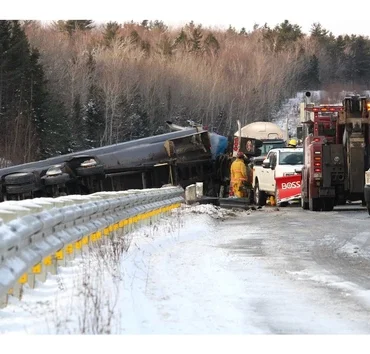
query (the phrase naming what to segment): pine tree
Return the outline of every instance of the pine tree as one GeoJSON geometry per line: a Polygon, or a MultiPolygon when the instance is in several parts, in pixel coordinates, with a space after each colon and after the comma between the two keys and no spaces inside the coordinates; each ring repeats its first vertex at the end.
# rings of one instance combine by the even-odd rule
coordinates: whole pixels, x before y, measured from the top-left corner
{"type": "Polygon", "coordinates": [[[115,40],[117,36],[119,29],[120,28],[117,22],[109,22],[105,25],[103,34],[104,42],[106,46],[110,46],[113,40],[115,40]]]}
{"type": "Polygon", "coordinates": [[[104,131],[104,114],[103,109],[104,105],[102,101],[100,91],[96,85],[91,84],[89,88],[88,98],[87,102],[84,107],[84,114],[83,119],[85,127],[86,135],[86,141],[85,143],[88,148],[98,147],[102,138],[104,131]]]}
{"type": "Polygon", "coordinates": [[[83,31],[91,30],[94,26],[93,21],[91,20],[69,20],[65,21],[61,20],[56,22],[56,27],[62,32],[66,32],[70,36],[78,30],[83,31]]]}
{"type": "Polygon", "coordinates": [[[10,47],[10,40],[11,28],[10,21],[0,21],[0,123],[3,125],[6,114],[8,107],[7,94],[7,90],[11,76],[10,71],[10,64],[9,55],[8,51],[10,47]]]}
{"type": "Polygon", "coordinates": [[[201,47],[201,42],[203,35],[201,31],[201,27],[199,26],[195,28],[192,30],[191,35],[190,41],[192,45],[191,50],[193,52],[198,52],[201,50],[202,46],[201,47]]]}

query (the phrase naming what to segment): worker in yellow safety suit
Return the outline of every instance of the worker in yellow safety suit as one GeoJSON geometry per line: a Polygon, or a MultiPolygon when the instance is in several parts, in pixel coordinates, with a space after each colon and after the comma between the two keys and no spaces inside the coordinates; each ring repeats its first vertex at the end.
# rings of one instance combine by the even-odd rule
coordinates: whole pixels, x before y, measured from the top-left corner
{"type": "Polygon", "coordinates": [[[243,186],[248,180],[247,169],[246,165],[243,158],[244,158],[244,154],[243,153],[239,151],[237,154],[237,158],[233,162],[231,165],[231,171],[230,175],[231,183],[233,190],[235,196],[240,198],[244,197],[243,186]]]}

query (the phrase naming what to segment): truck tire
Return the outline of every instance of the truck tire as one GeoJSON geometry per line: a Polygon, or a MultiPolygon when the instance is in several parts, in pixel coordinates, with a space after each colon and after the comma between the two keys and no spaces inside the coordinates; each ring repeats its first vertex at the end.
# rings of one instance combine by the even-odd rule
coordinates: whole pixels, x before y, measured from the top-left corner
{"type": "Polygon", "coordinates": [[[256,183],[254,189],[254,196],[255,204],[258,206],[265,206],[266,204],[266,200],[267,196],[265,192],[260,190],[259,187],[258,183],[256,183]]]}
{"type": "Polygon", "coordinates": [[[85,177],[95,175],[100,175],[104,174],[104,166],[102,165],[96,165],[98,166],[88,167],[82,167],[76,168],[76,173],[78,176],[85,177]]]}
{"type": "Polygon", "coordinates": [[[20,173],[15,173],[8,175],[4,177],[4,181],[6,185],[17,185],[33,183],[35,181],[35,177],[33,173],[29,172],[18,172],[20,173]]]}
{"type": "Polygon", "coordinates": [[[45,177],[42,178],[44,182],[45,185],[54,185],[63,184],[70,180],[70,178],[69,174],[65,173],[63,173],[63,174],[55,176],[45,177]]]}
{"type": "Polygon", "coordinates": [[[34,182],[30,184],[16,185],[10,185],[6,186],[6,192],[9,194],[20,194],[32,192],[35,188],[34,182]]]}
{"type": "Polygon", "coordinates": [[[322,206],[322,202],[320,198],[309,198],[309,210],[312,211],[321,211],[322,206]]]}
{"type": "Polygon", "coordinates": [[[370,214],[370,203],[367,203],[367,209],[369,216],[370,214]]]}
{"type": "Polygon", "coordinates": [[[346,205],[346,199],[344,195],[340,195],[337,199],[337,203],[335,204],[340,205],[346,205]]]}
{"type": "Polygon", "coordinates": [[[309,209],[309,203],[306,199],[302,197],[301,200],[301,205],[302,209],[307,210],[309,209]]]}
{"type": "Polygon", "coordinates": [[[324,198],[322,201],[322,210],[325,211],[333,211],[335,202],[335,199],[333,198],[324,198]]]}

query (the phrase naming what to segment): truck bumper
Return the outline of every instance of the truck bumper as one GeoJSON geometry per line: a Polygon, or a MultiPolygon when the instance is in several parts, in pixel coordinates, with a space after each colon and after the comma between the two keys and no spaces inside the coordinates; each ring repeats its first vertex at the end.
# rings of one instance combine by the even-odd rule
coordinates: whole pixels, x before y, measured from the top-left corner
{"type": "Polygon", "coordinates": [[[364,198],[366,203],[369,204],[370,204],[370,185],[365,185],[364,188],[364,198]]]}

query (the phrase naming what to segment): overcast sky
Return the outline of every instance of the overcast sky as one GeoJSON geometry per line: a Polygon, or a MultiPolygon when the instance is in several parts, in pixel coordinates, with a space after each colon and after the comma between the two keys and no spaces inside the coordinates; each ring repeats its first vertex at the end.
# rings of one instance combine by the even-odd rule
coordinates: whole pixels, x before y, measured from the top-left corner
{"type": "Polygon", "coordinates": [[[308,33],[313,22],[319,22],[336,36],[340,34],[358,34],[370,36],[369,1],[365,0],[359,0],[342,5],[331,0],[311,0],[307,1],[287,0],[223,0],[184,0],[180,1],[160,0],[107,0],[103,1],[91,0],[63,0],[59,1],[47,0],[18,0],[11,3],[1,4],[1,19],[41,19],[45,20],[66,19],[91,19],[102,22],[115,21],[120,23],[130,21],[140,22],[145,19],[152,20],[161,20],[169,26],[180,26],[193,20],[197,24],[201,24],[206,27],[227,28],[230,24],[238,30],[244,27],[249,31],[255,23],[262,25],[266,22],[271,28],[286,19],[302,28],[303,32],[308,33]]]}

